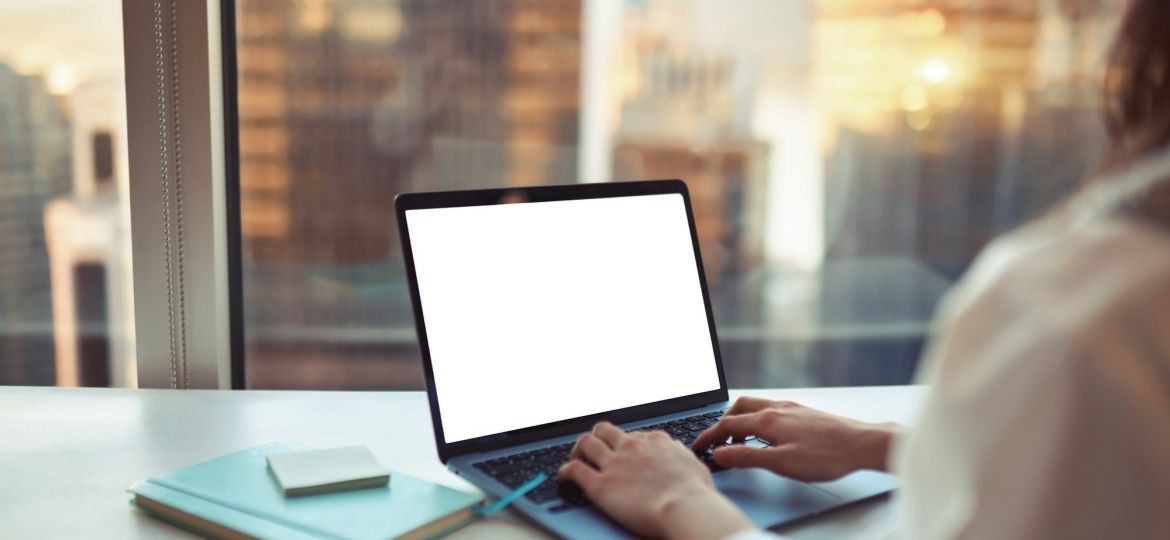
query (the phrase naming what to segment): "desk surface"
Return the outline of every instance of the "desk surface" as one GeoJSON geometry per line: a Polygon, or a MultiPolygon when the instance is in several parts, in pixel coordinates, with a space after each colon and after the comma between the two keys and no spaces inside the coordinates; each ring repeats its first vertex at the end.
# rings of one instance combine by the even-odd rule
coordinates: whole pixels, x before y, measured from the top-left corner
{"type": "MultiPolygon", "coordinates": [[[[388,467],[471,492],[476,489],[447,471],[436,456],[424,393],[418,392],[192,391],[0,387],[0,536],[7,538],[62,537],[190,537],[186,533],[130,509],[125,489],[136,481],[250,446],[282,439],[319,447],[366,445],[388,467]]],[[[922,391],[914,387],[849,388],[735,391],[735,395],[749,394],[791,400],[861,420],[907,422],[916,410],[922,391]]],[[[863,504],[786,528],[782,532],[795,538],[856,536],[863,528],[888,526],[891,519],[887,500],[863,504]]],[[[546,536],[513,517],[481,521],[453,536],[461,538],[542,538],[546,536]]]]}

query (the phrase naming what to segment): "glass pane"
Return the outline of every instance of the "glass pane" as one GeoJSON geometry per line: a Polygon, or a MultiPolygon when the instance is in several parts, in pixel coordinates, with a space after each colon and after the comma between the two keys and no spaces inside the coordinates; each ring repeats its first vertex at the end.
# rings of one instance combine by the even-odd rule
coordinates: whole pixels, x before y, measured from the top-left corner
{"type": "Polygon", "coordinates": [[[116,0],[6,0],[0,4],[0,384],[83,386],[136,386],[126,142],[126,128],[121,3],[116,0]]]}
{"type": "Polygon", "coordinates": [[[1105,140],[1097,106],[1100,61],[1124,2],[791,0],[589,0],[579,1],[331,0],[239,0],[238,39],[247,385],[256,388],[420,388],[421,369],[393,215],[393,196],[401,192],[648,178],[683,178],[690,186],[729,382],[740,387],[906,383],[915,368],[937,302],[991,238],[1043,212],[1091,170],[1105,140]]]}

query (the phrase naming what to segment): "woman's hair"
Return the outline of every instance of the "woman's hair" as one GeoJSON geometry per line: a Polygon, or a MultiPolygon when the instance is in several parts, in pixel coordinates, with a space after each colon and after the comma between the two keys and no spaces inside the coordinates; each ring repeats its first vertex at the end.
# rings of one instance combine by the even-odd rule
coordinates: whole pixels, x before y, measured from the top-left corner
{"type": "Polygon", "coordinates": [[[1104,80],[1104,113],[1110,141],[1102,166],[1104,172],[1114,172],[1170,144],[1170,28],[1170,0],[1130,0],[1127,12],[1119,28],[1110,56],[1104,80]]]}

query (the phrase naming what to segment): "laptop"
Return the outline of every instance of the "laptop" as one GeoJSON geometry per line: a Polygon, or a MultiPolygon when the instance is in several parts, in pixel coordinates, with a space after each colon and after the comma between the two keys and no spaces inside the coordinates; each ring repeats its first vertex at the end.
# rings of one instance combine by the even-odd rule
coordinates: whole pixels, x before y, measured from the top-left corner
{"type": "MultiPolygon", "coordinates": [[[[545,472],[550,478],[513,503],[515,509],[549,531],[565,538],[627,538],[630,534],[591,505],[579,488],[554,481],[577,436],[605,419],[627,430],[662,430],[688,445],[728,409],[728,392],[687,187],[679,179],[398,195],[396,207],[438,455],[447,468],[493,496],[503,496],[545,472]]],[[[891,491],[897,480],[886,474],[863,471],[833,482],[812,484],[787,479],[761,469],[721,469],[706,453],[698,456],[713,472],[714,483],[760,527],[772,527],[891,491]]],[[[755,438],[744,443],[762,447],[769,443],[755,438]]]]}

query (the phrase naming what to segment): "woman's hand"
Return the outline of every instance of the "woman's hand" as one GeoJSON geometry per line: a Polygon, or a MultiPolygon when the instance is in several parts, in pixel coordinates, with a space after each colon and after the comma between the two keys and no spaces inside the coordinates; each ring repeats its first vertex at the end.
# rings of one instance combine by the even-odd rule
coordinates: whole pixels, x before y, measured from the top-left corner
{"type": "Polygon", "coordinates": [[[720,421],[694,440],[694,448],[703,451],[715,445],[714,456],[716,462],[726,467],[761,467],[782,475],[805,481],[826,481],[836,479],[860,469],[885,470],[892,436],[904,428],[895,424],[870,424],[830,414],[789,402],[744,397],[737,400],[720,421]],[[746,445],[723,445],[729,438],[740,442],[748,436],[755,436],[770,443],[771,447],[757,448],[746,445]]]}
{"type": "Polygon", "coordinates": [[[601,510],[635,533],[643,536],[659,538],[723,538],[737,532],[754,528],[752,523],[728,500],[717,491],[708,470],[689,449],[662,432],[638,432],[627,434],[612,424],[604,422],[597,425],[591,433],[582,435],[573,449],[570,460],[559,470],[558,479],[575,482],[601,510]]]}

